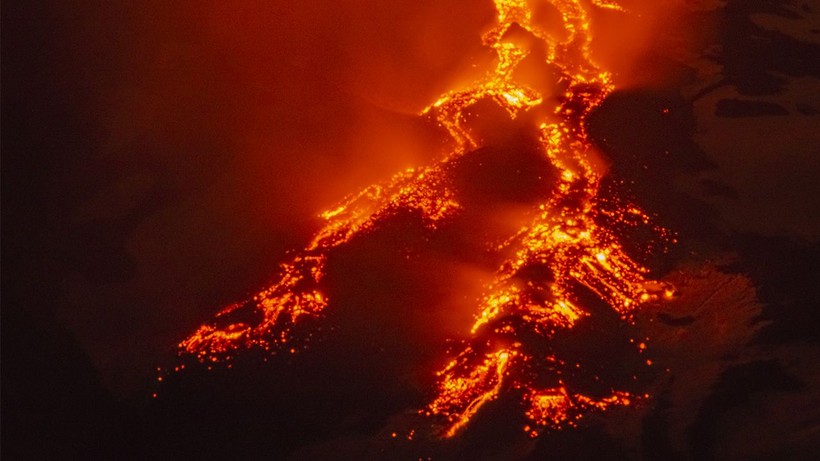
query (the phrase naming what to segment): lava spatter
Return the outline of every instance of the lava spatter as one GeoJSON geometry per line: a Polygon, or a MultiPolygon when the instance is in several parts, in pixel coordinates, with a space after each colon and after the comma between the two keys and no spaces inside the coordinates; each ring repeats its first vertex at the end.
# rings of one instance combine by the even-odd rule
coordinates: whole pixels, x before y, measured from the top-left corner
{"type": "Polygon", "coordinates": [[[611,1],[548,0],[561,17],[563,30],[545,30],[534,23],[532,11],[525,0],[496,0],[497,22],[481,39],[497,56],[496,67],[474,83],[445,94],[420,113],[449,132],[455,147],[434,165],[403,171],[385,183],[372,185],[320,215],[326,222],[305,248],[279,267],[279,280],[247,301],[227,308],[179,344],[180,354],[208,362],[226,361],[243,348],[290,349],[293,331],[303,318],[319,318],[332,303],[322,288],[330,253],[401,210],[414,210],[433,232],[462,208],[449,174],[452,163],[482,146],[482,139],[470,126],[469,113],[480,102],[492,101],[514,120],[526,113],[539,114],[531,128],[538,136],[538,151],[557,171],[557,181],[548,198],[534,208],[531,219],[498,248],[511,256],[500,265],[479,304],[469,337],[461,339],[461,348],[439,373],[436,393],[422,413],[440,422],[442,437],[453,437],[469,424],[481,408],[507,391],[519,396],[523,406],[524,430],[534,437],[543,429],[572,425],[588,411],[631,405],[640,397],[619,388],[591,396],[560,378],[567,360],[544,348],[532,348],[522,343],[524,335],[546,343],[559,334],[566,334],[591,313],[581,293],[590,293],[627,323],[636,309],[659,296],[659,284],[647,280],[647,270],[627,254],[612,223],[627,226],[649,223],[649,217],[636,206],[607,199],[601,191],[602,175],[586,127],[587,117],[614,89],[610,74],[595,64],[590,55],[590,8],[624,11],[611,1]],[[543,45],[545,63],[557,70],[557,94],[547,95],[516,81],[516,69],[534,51],[510,39],[512,29],[525,32],[543,45]]]}

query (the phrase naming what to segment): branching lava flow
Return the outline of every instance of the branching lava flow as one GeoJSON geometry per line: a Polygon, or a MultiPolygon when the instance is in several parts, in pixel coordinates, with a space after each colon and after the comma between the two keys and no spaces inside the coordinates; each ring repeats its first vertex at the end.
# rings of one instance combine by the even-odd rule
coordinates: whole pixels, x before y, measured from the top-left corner
{"type": "Polygon", "coordinates": [[[543,429],[572,425],[588,411],[630,405],[644,396],[613,388],[605,395],[588,395],[561,380],[562,370],[581,365],[548,352],[535,352],[520,339],[525,331],[544,340],[571,329],[590,314],[579,292],[586,291],[608,306],[626,323],[637,308],[670,292],[663,285],[646,279],[647,270],[627,254],[616,232],[601,222],[616,222],[624,226],[649,224],[649,216],[636,206],[606,199],[601,192],[602,169],[596,166],[595,153],[586,128],[587,117],[613,90],[611,75],[593,62],[590,49],[590,12],[593,7],[622,11],[621,7],[606,0],[548,0],[561,19],[562,29],[549,31],[536,25],[527,0],[495,0],[498,21],[483,37],[483,43],[498,55],[495,69],[471,85],[443,95],[421,113],[449,132],[455,147],[434,165],[403,171],[386,183],[369,186],[320,216],[327,222],[304,249],[280,266],[280,279],[247,302],[233,305],[180,343],[180,354],[195,357],[204,362],[226,361],[243,348],[290,349],[293,330],[303,318],[319,318],[332,302],[321,290],[329,253],[400,210],[414,210],[422,216],[426,225],[434,231],[462,208],[448,175],[449,164],[481,147],[482,139],[469,127],[468,113],[477,103],[490,101],[504,110],[511,120],[526,114],[535,119],[539,151],[558,172],[558,181],[550,196],[534,211],[532,219],[501,246],[512,256],[499,267],[480,302],[471,332],[451,361],[438,374],[437,393],[422,413],[442,422],[442,437],[451,437],[467,426],[484,405],[505,393],[517,395],[524,409],[525,431],[534,437],[543,429]],[[525,34],[544,48],[546,63],[555,72],[557,95],[546,95],[515,80],[518,67],[533,51],[514,37],[525,34]],[[243,309],[256,315],[256,321],[224,321],[243,309]],[[526,277],[535,271],[549,276],[526,277]]]}

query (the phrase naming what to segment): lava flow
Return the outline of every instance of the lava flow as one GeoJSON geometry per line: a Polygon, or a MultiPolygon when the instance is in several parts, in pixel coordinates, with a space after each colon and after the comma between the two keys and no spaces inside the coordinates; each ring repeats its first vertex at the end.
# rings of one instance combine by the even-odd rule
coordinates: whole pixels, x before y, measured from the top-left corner
{"type": "MultiPolygon", "coordinates": [[[[617,228],[649,225],[649,217],[636,206],[604,197],[601,184],[604,175],[586,129],[587,117],[614,89],[610,74],[595,64],[590,56],[590,10],[595,7],[623,11],[618,5],[604,0],[549,0],[563,23],[560,31],[537,26],[526,0],[495,0],[497,23],[481,38],[498,55],[494,70],[468,87],[448,92],[421,113],[449,132],[455,147],[434,165],[403,171],[385,183],[370,186],[320,215],[326,222],[302,252],[280,266],[279,280],[246,302],[230,306],[179,344],[180,353],[207,362],[228,361],[240,349],[293,350],[294,329],[302,319],[319,318],[332,303],[322,288],[330,253],[398,212],[409,210],[421,216],[433,233],[463,209],[449,173],[454,162],[481,147],[483,139],[468,123],[477,104],[490,102],[503,109],[511,120],[532,120],[532,130],[537,133],[538,151],[557,172],[557,183],[547,198],[534,209],[529,222],[497,248],[500,253],[511,255],[497,270],[481,301],[468,338],[463,339],[460,352],[439,372],[436,394],[421,412],[441,423],[441,437],[451,437],[468,425],[486,404],[504,395],[516,397],[523,407],[526,432],[534,437],[543,429],[572,425],[588,411],[630,405],[645,395],[618,389],[592,393],[575,388],[561,377],[582,366],[547,347],[529,347],[527,338],[537,338],[538,344],[548,344],[557,335],[567,333],[590,314],[588,302],[603,303],[626,324],[637,308],[664,295],[664,286],[647,279],[647,270],[626,253],[617,228]],[[517,81],[517,69],[537,49],[556,78],[554,96],[517,81]],[[526,46],[520,36],[529,37],[526,46]]],[[[635,340],[635,350],[641,352],[646,346],[635,340]]]]}

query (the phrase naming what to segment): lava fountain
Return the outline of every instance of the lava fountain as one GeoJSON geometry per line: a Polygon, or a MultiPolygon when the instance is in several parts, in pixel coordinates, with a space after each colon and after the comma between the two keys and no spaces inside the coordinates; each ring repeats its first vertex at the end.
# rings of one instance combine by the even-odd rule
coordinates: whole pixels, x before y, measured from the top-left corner
{"type": "MultiPolygon", "coordinates": [[[[610,387],[591,393],[573,387],[564,377],[584,367],[573,358],[563,357],[548,345],[556,335],[565,335],[591,313],[589,303],[603,305],[628,325],[637,309],[672,293],[671,288],[647,278],[648,270],[626,252],[621,229],[646,225],[670,241],[667,231],[650,225],[650,217],[637,206],[604,194],[601,182],[606,173],[601,157],[590,141],[586,125],[588,117],[614,89],[611,74],[591,60],[590,10],[595,7],[623,11],[621,7],[606,0],[548,0],[561,19],[560,31],[539,27],[526,0],[495,0],[496,23],[481,39],[497,56],[496,68],[476,82],[443,95],[420,113],[449,133],[453,148],[434,164],[401,172],[386,182],[369,186],[321,214],[325,224],[302,250],[280,265],[277,281],[248,300],[227,307],[179,344],[179,355],[208,363],[229,362],[239,351],[250,349],[294,352],[298,349],[295,331],[309,319],[320,319],[334,303],[322,288],[330,253],[400,212],[415,212],[432,233],[447,226],[450,218],[462,212],[463,204],[453,184],[452,166],[484,145],[485,137],[471,122],[482,103],[503,109],[504,116],[534,133],[537,151],[555,171],[555,183],[547,197],[532,210],[529,221],[498,246],[498,252],[509,256],[497,269],[479,302],[469,336],[463,339],[453,358],[438,373],[436,390],[421,413],[433,419],[441,437],[452,437],[468,425],[486,404],[504,395],[514,396],[521,405],[527,433],[534,437],[543,429],[570,426],[589,411],[602,411],[613,406],[628,406],[645,397],[644,393],[610,387]],[[521,82],[517,71],[524,60],[533,57],[535,50],[544,55],[544,64],[555,77],[552,94],[521,82]]],[[[642,352],[646,345],[637,339],[632,343],[637,354],[642,352]]]]}

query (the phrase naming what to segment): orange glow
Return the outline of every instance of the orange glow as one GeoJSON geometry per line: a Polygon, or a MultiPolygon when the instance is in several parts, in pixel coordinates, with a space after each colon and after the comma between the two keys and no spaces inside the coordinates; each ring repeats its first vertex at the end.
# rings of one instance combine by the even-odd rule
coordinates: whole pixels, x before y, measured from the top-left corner
{"type": "Polygon", "coordinates": [[[488,355],[476,366],[468,363],[470,353],[466,353],[450,362],[444,370],[438,374],[443,378],[439,396],[429,405],[428,414],[443,414],[448,416],[449,428],[444,432],[445,437],[450,437],[467,424],[476,412],[486,403],[496,398],[500,390],[510,361],[516,353],[504,349],[488,355]]]}
{"type": "Polygon", "coordinates": [[[613,392],[610,396],[595,400],[580,394],[571,395],[564,386],[543,390],[533,390],[526,397],[529,403],[529,408],[525,414],[532,423],[524,428],[533,438],[539,433],[533,428],[548,426],[557,427],[565,425],[572,426],[583,416],[583,412],[591,409],[604,410],[611,406],[630,406],[633,398],[628,392],[613,392]]]}
{"type": "MultiPolygon", "coordinates": [[[[469,85],[444,94],[420,113],[450,133],[455,148],[434,165],[403,171],[384,183],[372,185],[321,214],[324,224],[303,251],[279,266],[279,281],[257,294],[247,304],[231,306],[179,344],[180,352],[210,363],[228,359],[237,350],[254,347],[275,351],[290,341],[293,328],[303,318],[319,318],[331,302],[321,289],[329,252],[373,228],[378,222],[401,209],[417,211],[428,227],[434,230],[462,208],[447,175],[449,162],[481,146],[482,140],[467,124],[469,110],[479,102],[492,101],[514,120],[526,113],[546,114],[534,121],[541,152],[558,171],[557,185],[549,197],[534,210],[531,219],[500,247],[513,255],[498,268],[482,299],[462,351],[439,372],[436,396],[422,413],[445,422],[441,435],[450,438],[463,429],[484,406],[509,389],[522,389],[528,424],[525,429],[533,437],[542,429],[573,425],[586,412],[633,404],[637,398],[616,389],[607,397],[593,398],[560,386],[546,389],[535,388],[522,371],[531,358],[515,341],[517,327],[501,320],[512,317],[547,340],[558,331],[568,331],[590,314],[578,297],[579,286],[593,293],[626,320],[642,304],[675,294],[674,290],[646,279],[647,270],[627,254],[614,231],[598,224],[603,217],[626,226],[650,221],[648,216],[636,206],[611,204],[599,194],[602,175],[586,129],[586,118],[614,89],[610,74],[591,60],[589,8],[601,8],[624,12],[620,6],[608,0],[549,0],[562,17],[563,29],[560,39],[535,24],[527,0],[496,0],[496,24],[482,36],[483,43],[495,52],[498,61],[491,72],[469,85]],[[520,28],[544,45],[546,63],[558,70],[558,95],[545,95],[514,80],[517,67],[533,51],[508,40],[513,27],[520,28]],[[549,281],[521,283],[520,272],[533,267],[543,267],[550,273],[549,281]],[[256,314],[256,323],[222,322],[238,309],[256,314]],[[487,332],[513,338],[508,346],[487,346],[487,332]]],[[[559,357],[546,357],[550,361],[560,363],[559,357]]]]}

